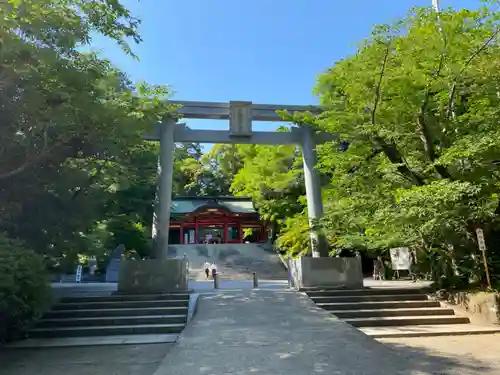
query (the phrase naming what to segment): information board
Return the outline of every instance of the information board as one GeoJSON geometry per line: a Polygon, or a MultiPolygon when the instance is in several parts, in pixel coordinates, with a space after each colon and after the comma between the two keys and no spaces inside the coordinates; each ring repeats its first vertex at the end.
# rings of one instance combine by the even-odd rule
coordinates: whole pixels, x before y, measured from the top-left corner
{"type": "Polygon", "coordinates": [[[76,270],[76,274],[75,281],[78,283],[80,283],[82,278],[82,265],[78,265],[76,270]]]}
{"type": "Polygon", "coordinates": [[[399,248],[394,248],[390,249],[390,252],[392,267],[394,271],[409,270],[411,262],[410,257],[410,249],[406,247],[401,247],[399,248]]]}

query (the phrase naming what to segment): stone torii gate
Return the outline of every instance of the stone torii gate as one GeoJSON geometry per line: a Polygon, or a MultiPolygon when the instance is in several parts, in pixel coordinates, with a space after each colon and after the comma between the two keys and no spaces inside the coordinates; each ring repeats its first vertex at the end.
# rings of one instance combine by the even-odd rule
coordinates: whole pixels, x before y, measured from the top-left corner
{"type": "Polygon", "coordinates": [[[213,102],[169,101],[174,105],[180,105],[179,114],[188,119],[220,119],[229,120],[229,130],[199,130],[190,129],[184,124],[178,124],[176,119],[167,118],[158,126],[154,135],[148,135],[146,139],[160,142],[158,201],[153,222],[153,237],[155,241],[156,257],[162,259],[167,259],[172,189],[174,153],[174,144],[188,142],[198,143],[255,144],[278,145],[276,144],[297,145],[302,149],[309,224],[311,229],[310,233],[311,247],[313,257],[328,257],[328,244],[324,232],[315,228],[314,223],[323,216],[323,208],[320,183],[316,169],[317,157],[315,149],[315,145],[333,139],[333,135],[319,134],[311,128],[296,126],[292,126],[290,132],[276,132],[252,131],[252,121],[262,121],[283,122],[282,118],[275,112],[279,110],[285,110],[289,112],[304,112],[319,113],[323,110],[317,106],[308,106],[253,104],[252,102],[232,101],[228,103],[213,102]]]}

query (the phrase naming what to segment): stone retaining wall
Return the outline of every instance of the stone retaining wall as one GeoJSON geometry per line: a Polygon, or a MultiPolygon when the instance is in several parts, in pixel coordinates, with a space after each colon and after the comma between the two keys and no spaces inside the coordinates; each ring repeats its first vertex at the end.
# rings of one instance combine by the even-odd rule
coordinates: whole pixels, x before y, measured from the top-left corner
{"type": "Polygon", "coordinates": [[[437,299],[447,304],[451,307],[458,308],[470,315],[471,320],[475,320],[477,323],[500,324],[500,294],[495,292],[448,292],[443,296],[436,296],[437,299]]]}
{"type": "Polygon", "coordinates": [[[176,291],[183,291],[188,289],[188,277],[187,262],[183,259],[169,259],[165,260],[150,259],[146,260],[123,260],[119,271],[118,290],[119,293],[128,294],[139,294],[160,293],[176,291]]]}
{"type": "Polygon", "coordinates": [[[360,257],[319,258],[307,257],[300,257],[290,261],[289,271],[293,284],[296,288],[325,287],[356,289],[363,287],[363,276],[360,257]]]}

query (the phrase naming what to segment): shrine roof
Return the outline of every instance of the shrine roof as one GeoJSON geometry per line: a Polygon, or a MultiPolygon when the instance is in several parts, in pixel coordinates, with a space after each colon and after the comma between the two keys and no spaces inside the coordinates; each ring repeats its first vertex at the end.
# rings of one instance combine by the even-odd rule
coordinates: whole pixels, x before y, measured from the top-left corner
{"type": "Polygon", "coordinates": [[[212,208],[218,206],[219,206],[235,213],[257,213],[250,197],[246,197],[221,196],[219,197],[176,197],[172,199],[171,214],[185,214],[193,212],[205,206],[212,208]]]}

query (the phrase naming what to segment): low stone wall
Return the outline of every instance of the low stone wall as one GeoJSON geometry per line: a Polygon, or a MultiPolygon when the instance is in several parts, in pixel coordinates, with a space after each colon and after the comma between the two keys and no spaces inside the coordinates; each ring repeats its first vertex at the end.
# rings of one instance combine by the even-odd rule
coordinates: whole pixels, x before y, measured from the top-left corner
{"type": "Polygon", "coordinates": [[[357,257],[331,258],[323,258],[302,257],[290,260],[289,270],[291,281],[294,287],[298,288],[321,287],[326,287],[355,289],[363,287],[363,275],[362,271],[361,258],[357,257]]]}
{"type": "Polygon", "coordinates": [[[188,275],[187,262],[183,259],[169,259],[163,260],[150,259],[146,260],[126,260],[122,261],[119,272],[118,285],[118,293],[127,294],[137,294],[160,293],[185,290],[188,290],[188,275]]]}
{"type": "Polygon", "coordinates": [[[473,321],[477,323],[500,324],[500,294],[492,292],[448,292],[444,294],[439,292],[436,298],[455,308],[457,307],[467,313],[473,321]]]}

